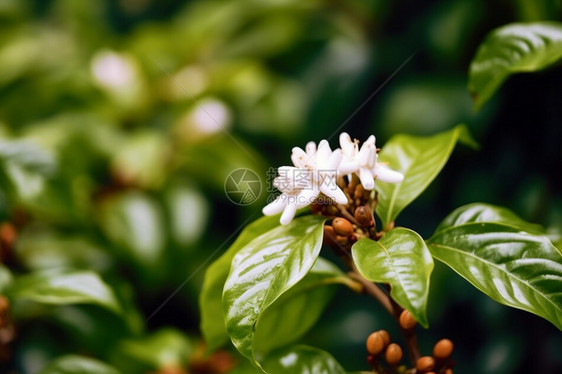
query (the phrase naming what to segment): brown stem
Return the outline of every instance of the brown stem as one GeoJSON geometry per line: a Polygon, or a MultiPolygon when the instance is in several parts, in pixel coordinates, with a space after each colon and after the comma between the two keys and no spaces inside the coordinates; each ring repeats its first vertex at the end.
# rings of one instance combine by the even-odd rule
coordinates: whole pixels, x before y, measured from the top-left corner
{"type": "Polygon", "coordinates": [[[342,216],[354,224],[358,226],[361,226],[357,221],[354,216],[350,214],[344,206],[340,204],[337,204],[337,207],[342,216]]]}
{"type": "Polygon", "coordinates": [[[352,269],[352,270],[349,274],[350,277],[356,281],[362,284],[364,288],[364,292],[368,294],[378,300],[385,309],[391,314],[393,314],[393,306],[389,298],[383,290],[382,290],[375,284],[366,279],[358,273],[356,269],[352,269]]]}
{"type": "Polygon", "coordinates": [[[394,317],[400,329],[402,335],[406,343],[407,351],[414,367],[421,355],[419,349],[416,335],[414,330],[405,330],[400,326],[399,319],[401,314],[404,309],[399,305],[384,291],[374,283],[363,277],[358,271],[352,260],[348,257],[345,261],[351,270],[349,276],[353,279],[362,284],[364,288],[364,292],[370,295],[382,304],[381,305],[394,317]]]}

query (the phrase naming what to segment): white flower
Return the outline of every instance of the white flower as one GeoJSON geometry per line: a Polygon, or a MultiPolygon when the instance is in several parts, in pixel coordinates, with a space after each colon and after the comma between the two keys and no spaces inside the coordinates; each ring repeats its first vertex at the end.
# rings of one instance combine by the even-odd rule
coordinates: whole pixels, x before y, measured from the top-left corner
{"type": "Polygon", "coordinates": [[[276,200],[264,207],[262,211],[266,215],[272,215],[283,212],[280,220],[281,224],[288,224],[293,218],[297,209],[309,205],[321,193],[332,199],[338,204],[348,204],[347,198],[341,189],[337,186],[336,179],[337,170],[342,159],[342,153],[340,149],[332,151],[327,141],[322,139],[317,148],[315,142],[310,142],[305,146],[306,151],[298,147],[293,148],[291,158],[295,167],[285,166],[278,169],[279,176],[275,178],[273,185],[282,192],[276,200]]]}
{"type": "Polygon", "coordinates": [[[375,138],[372,134],[364,143],[359,150],[358,141],[352,141],[349,135],[345,132],[340,135],[340,144],[343,154],[343,159],[338,169],[339,173],[349,174],[354,173],[359,176],[361,183],[366,190],[373,190],[375,183],[375,179],[385,182],[392,183],[400,183],[403,179],[404,175],[376,162],[378,157],[375,142],[375,138]]]}

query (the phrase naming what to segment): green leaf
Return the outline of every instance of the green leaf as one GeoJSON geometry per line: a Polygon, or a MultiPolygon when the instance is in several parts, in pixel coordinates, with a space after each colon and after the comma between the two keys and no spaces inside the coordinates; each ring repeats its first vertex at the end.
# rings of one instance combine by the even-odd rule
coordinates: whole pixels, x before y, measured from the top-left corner
{"type": "Polygon", "coordinates": [[[13,276],[11,272],[7,267],[2,264],[0,264],[0,294],[5,292],[6,289],[12,284],[13,280],[13,276]]]}
{"type": "Polygon", "coordinates": [[[338,283],[344,283],[347,279],[340,269],[332,263],[319,257],[310,272],[298,283],[273,303],[263,314],[255,332],[254,344],[258,353],[266,353],[295,341],[307,332],[317,321],[335,293],[335,288],[327,285],[338,283]]]}
{"type": "Polygon", "coordinates": [[[165,233],[163,225],[163,214],[161,205],[147,193],[135,192],[125,192],[105,201],[101,207],[100,212],[102,227],[105,233],[113,242],[126,250],[128,255],[137,262],[147,267],[151,266],[154,268],[161,260],[165,247],[165,233]]]}
{"type": "Polygon", "coordinates": [[[484,203],[473,203],[457,208],[444,219],[437,228],[435,232],[454,226],[459,226],[466,223],[479,222],[494,222],[503,223],[527,232],[541,235],[545,233],[544,228],[537,224],[533,224],[525,221],[519,217],[513,212],[506,208],[484,203]]]}
{"type": "Polygon", "coordinates": [[[388,141],[382,149],[379,155],[380,162],[387,163],[393,169],[403,173],[404,179],[401,183],[395,184],[380,182],[375,183],[379,195],[376,212],[383,222],[384,227],[396,219],[401,211],[423,192],[444,166],[456,144],[458,140],[472,146],[476,146],[464,125],[459,125],[453,129],[433,136],[423,137],[399,134],[395,136],[388,141]]]}
{"type": "Polygon", "coordinates": [[[147,365],[154,369],[158,369],[168,367],[182,367],[186,365],[192,350],[191,344],[186,336],[182,333],[176,330],[167,328],[158,331],[148,337],[125,340],[119,343],[117,350],[119,355],[147,365]]]}
{"type": "Polygon", "coordinates": [[[73,271],[71,272],[52,272],[34,273],[17,278],[7,292],[10,297],[16,299],[24,299],[41,303],[59,305],[84,303],[95,304],[106,308],[117,313],[121,313],[121,309],[113,291],[95,272],[89,271],[73,271]]]}
{"type": "Polygon", "coordinates": [[[254,359],[254,343],[255,331],[265,310],[307,274],[315,263],[321,249],[322,241],[324,217],[309,215],[294,219],[290,224],[272,229],[246,244],[233,259],[231,271],[226,281],[223,292],[223,307],[226,327],[233,343],[241,354],[251,359],[259,366],[254,359]]]}
{"type": "Polygon", "coordinates": [[[469,89],[475,97],[475,102],[477,109],[491,97],[506,79],[512,74],[522,72],[534,72],[545,68],[562,58],[562,24],[555,22],[538,22],[534,23],[514,23],[497,29],[491,32],[480,46],[470,66],[469,73],[469,89]]]}
{"type": "Polygon", "coordinates": [[[222,302],[222,296],[224,285],[230,271],[232,261],[235,255],[248,243],[257,237],[279,225],[279,216],[264,216],[247,226],[241,233],[236,240],[226,252],[207,268],[199,300],[201,320],[200,328],[209,351],[213,351],[228,341],[228,334],[224,322],[222,302]]]}
{"type": "Polygon", "coordinates": [[[428,241],[429,248],[433,256],[446,264],[480,290],[499,303],[528,311],[547,319],[562,330],[562,255],[545,236],[539,236],[524,232],[517,227],[499,223],[474,222],[444,229],[433,235],[428,241]]]}
{"type": "Polygon", "coordinates": [[[377,241],[366,238],[360,240],[352,246],[352,254],[354,262],[359,272],[366,278],[375,282],[389,283],[391,287],[391,296],[404,308],[410,311],[416,320],[423,326],[427,328],[428,324],[426,313],[429,288],[430,276],[434,266],[431,255],[423,239],[415,232],[405,228],[397,228],[390,231],[377,241]]]}
{"type": "Polygon", "coordinates": [[[8,141],[4,140],[0,140],[0,164],[4,165],[11,164],[29,172],[41,174],[47,176],[53,174],[57,167],[56,161],[53,155],[45,149],[34,143],[29,141],[13,140],[8,141]]]}
{"type": "Polygon", "coordinates": [[[170,230],[174,241],[183,247],[191,246],[201,238],[208,220],[209,214],[209,204],[201,192],[191,186],[178,184],[172,186],[166,191],[165,195],[167,206],[169,212],[170,230]]]}
{"type": "Polygon", "coordinates": [[[320,349],[302,345],[298,345],[276,353],[265,360],[264,367],[269,374],[301,373],[314,374],[345,374],[345,371],[332,355],[320,349]]]}
{"type": "Polygon", "coordinates": [[[119,374],[119,371],[112,367],[100,361],[87,357],[76,355],[66,355],[56,359],[47,365],[44,369],[40,371],[40,374],[78,374],[76,373],[85,374],[119,374]]]}

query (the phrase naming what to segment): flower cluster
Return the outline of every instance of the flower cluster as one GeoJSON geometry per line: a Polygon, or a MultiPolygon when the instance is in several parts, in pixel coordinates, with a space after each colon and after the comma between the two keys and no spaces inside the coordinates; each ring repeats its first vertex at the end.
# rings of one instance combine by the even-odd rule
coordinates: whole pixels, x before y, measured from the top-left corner
{"type": "Polygon", "coordinates": [[[353,173],[358,176],[365,190],[372,190],[375,185],[375,180],[392,183],[400,183],[403,179],[403,175],[377,162],[378,155],[374,136],[370,136],[360,148],[357,140],[352,141],[348,133],[341,133],[340,138],[340,148],[333,151],[326,140],[321,140],[317,147],[314,142],[309,142],[303,151],[300,147],[293,148],[291,158],[294,166],[283,166],[278,169],[278,176],[274,179],[273,184],[281,193],[277,199],[263,208],[263,214],[268,215],[282,213],[280,220],[281,224],[288,224],[293,218],[297,210],[311,203],[322,193],[336,203],[344,205],[348,203],[348,199],[337,183],[337,177],[347,174],[350,179],[353,173]]]}

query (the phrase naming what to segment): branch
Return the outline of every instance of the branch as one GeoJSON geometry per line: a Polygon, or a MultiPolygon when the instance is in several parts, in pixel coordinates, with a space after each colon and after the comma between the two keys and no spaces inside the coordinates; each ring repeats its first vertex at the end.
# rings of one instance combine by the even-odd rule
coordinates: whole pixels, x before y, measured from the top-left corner
{"type": "Polygon", "coordinates": [[[408,353],[413,365],[415,366],[417,361],[421,356],[418,345],[416,335],[414,330],[409,330],[403,329],[399,322],[400,316],[404,309],[399,305],[384,291],[374,283],[363,277],[358,271],[355,265],[350,258],[346,258],[345,261],[351,270],[348,275],[353,279],[362,284],[364,288],[364,292],[368,294],[380,302],[382,306],[386,309],[388,313],[394,317],[400,329],[402,335],[406,343],[408,353]]]}

